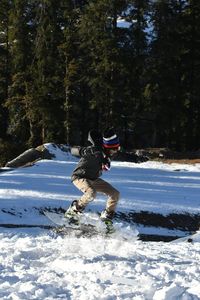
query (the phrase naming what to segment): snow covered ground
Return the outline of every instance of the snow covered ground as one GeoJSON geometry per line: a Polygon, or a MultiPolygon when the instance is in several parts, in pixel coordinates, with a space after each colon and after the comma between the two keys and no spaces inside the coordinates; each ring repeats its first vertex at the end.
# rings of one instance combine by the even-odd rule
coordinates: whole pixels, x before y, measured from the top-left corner
{"type": "MultiPolygon", "coordinates": [[[[51,231],[39,228],[6,228],[0,227],[0,299],[14,300],[31,299],[62,299],[83,300],[144,299],[165,300],[181,299],[185,300],[200,299],[200,284],[199,280],[200,270],[200,238],[197,236],[193,243],[188,243],[179,241],[170,243],[158,242],[143,242],[137,239],[136,231],[145,230],[141,228],[135,228],[130,235],[129,239],[125,241],[118,235],[106,239],[98,235],[91,238],[76,238],[73,234],[65,237],[58,236],[51,231]]],[[[146,210],[154,212],[168,214],[172,212],[179,212],[200,213],[200,165],[170,165],[152,162],[138,164],[122,162],[113,162],[111,171],[104,174],[104,178],[110,182],[121,191],[121,199],[117,210],[122,212],[146,210]]],[[[28,168],[21,168],[0,174],[0,224],[32,224],[51,225],[50,221],[38,212],[38,208],[51,207],[67,207],[72,199],[76,199],[80,194],[70,182],[70,175],[78,160],[48,145],[56,155],[56,159],[51,161],[43,160],[28,168]]],[[[105,204],[105,196],[99,195],[96,201],[90,204],[91,211],[101,211],[105,204]]]]}

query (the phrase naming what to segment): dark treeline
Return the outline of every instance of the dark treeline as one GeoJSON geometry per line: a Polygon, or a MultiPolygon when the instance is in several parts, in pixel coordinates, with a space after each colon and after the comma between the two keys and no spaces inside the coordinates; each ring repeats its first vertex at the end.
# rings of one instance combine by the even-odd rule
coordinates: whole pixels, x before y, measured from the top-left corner
{"type": "Polygon", "coordinates": [[[111,124],[118,129],[124,148],[151,147],[168,147],[178,150],[195,150],[200,148],[200,0],[165,0],[161,1],[135,0],[1,0],[0,21],[0,153],[6,153],[8,148],[21,150],[30,147],[34,147],[46,142],[77,144],[83,144],[89,129],[94,128],[101,130],[111,124]],[[122,19],[126,20],[126,27],[120,25],[122,19]]]}

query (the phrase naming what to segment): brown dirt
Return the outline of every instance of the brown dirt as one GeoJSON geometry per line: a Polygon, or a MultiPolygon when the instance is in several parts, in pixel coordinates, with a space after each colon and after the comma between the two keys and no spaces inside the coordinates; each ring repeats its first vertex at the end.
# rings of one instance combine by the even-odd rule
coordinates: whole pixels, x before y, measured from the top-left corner
{"type": "Polygon", "coordinates": [[[200,164],[200,159],[155,159],[155,161],[159,161],[164,163],[171,164],[175,163],[178,164],[188,164],[192,165],[196,164],[200,164]]]}

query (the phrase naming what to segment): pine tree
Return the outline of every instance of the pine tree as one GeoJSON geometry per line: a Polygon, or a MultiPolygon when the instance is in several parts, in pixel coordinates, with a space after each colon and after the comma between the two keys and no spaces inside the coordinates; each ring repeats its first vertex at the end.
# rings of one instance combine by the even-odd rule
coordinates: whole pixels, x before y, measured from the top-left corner
{"type": "MultiPolygon", "coordinates": [[[[129,146],[137,146],[141,147],[141,140],[144,146],[146,142],[142,139],[143,133],[142,131],[143,123],[151,121],[148,114],[146,110],[146,100],[144,95],[144,91],[146,83],[145,78],[146,66],[148,63],[148,28],[149,10],[150,6],[149,1],[133,0],[128,1],[128,8],[125,14],[125,18],[130,24],[130,25],[126,33],[127,38],[124,51],[126,55],[126,59],[125,64],[127,72],[126,83],[125,87],[126,95],[125,115],[126,125],[130,132],[134,132],[134,137],[132,137],[132,141],[134,138],[134,143],[129,142],[129,146]]],[[[146,127],[149,129],[149,123],[146,127]]]]}
{"type": "Polygon", "coordinates": [[[99,1],[93,0],[95,1],[89,1],[84,11],[80,24],[80,30],[79,30],[82,43],[81,46],[84,52],[87,53],[85,79],[91,91],[90,104],[91,117],[96,126],[100,128],[113,125],[118,127],[124,98],[123,95],[123,85],[124,81],[123,72],[122,52],[120,35],[121,31],[117,25],[117,19],[118,17],[126,6],[125,1],[107,1],[103,0],[99,1]]]}
{"type": "Polygon", "coordinates": [[[81,48],[81,44],[79,32],[79,23],[83,8],[85,4],[84,1],[65,1],[63,4],[63,14],[64,36],[63,44],[61,46],[62,52],[64,57],[65,71],[64,85],[65,87],[65,98],[64,103],[65,119],[64,124],[65,130],[65,134],[66,142],[70,144],[75,143],[83,144],[84,142],[89,125],[90,118],[88,112],[88,105],[89,91],[84,81],[86,70],[86,57],[84,53],[81,48]]]}
{"type": "Polygon", "coordinates": [[[185,144],[186,149],[190,149],[195,150],[199,149],[200,145],[200,88],[199,90],[200,82],[200,21],[200,2],[195,0],[189,0],[184,12],[183,16],[184,28],[184,51],[182,54],[182,58],[184,71],[184,75],[182,80],[184,88],[185,114],[184,132],[185,144]]]}
{"type": "Polygon", "coordinates": [[[32,138],[35,142],[36,138],[43,143],[52,141],[55,142],[61,142],[63,133],[63,125],[62,127],[63,113],[62,108],[64,96],[63,80],[64,74],[64,66],[59,49],[59,47],[62,42],[62,32],[60,14],[60,1],[56,1],[50,0],[46,1],[38,0],[38,4],[36,16],[36,36],[34,54],[35,59],[32,68],[33,76],[34,78],[32,88],[33,86],[34,90],[30,89],[31,101],[34,101],[34,109],[30,111],[30,115],[32,118],[32,131],[33,135],[32,138]]]}
{"type": "Polygon", "coordinates": [[[166,146],[180,150],[198,149],[200,145],[200,63],[200,4],[198,0],[168,0],[164,1],[138,0],[44,0],[2,0],[0,16],[0,138],[2,144],[9,136],[16,145],[33,146],[46,142],[61,142],[83,144],[89,129],[94,127],[101,130],[110,125],[118,127],[125,146],[166,146]],[[123,18],[131,25],[127,27],[118,27],[118,18],[123,18]]]}
{"type": "Polygon", "coordinates": [[[5,139],[6,137],[7,127],[8,119],[7,121],[8,116],[7,111],[4,105],[6,100],[8,97],[8,90],[10,78],[10,67],[9,60],[10,62],[9,47],[8,37],[9,31],[9,22],[8,18],[10,7],[10,1],[6,0],[1,1],[0,22],[0,129],[1,127],[0,134],[0,138],[5,139]]]}
{"type": "Polygon", "coordinates": [[[184,1],[159,1],[153,4],[152,22],[153,26],[153,38],[151,44],[151,48],[149,64],[149,82],[147,86],[146,93],[149,98],[149,107],[150,111],[155,117],[155,124],[157,135],[157,146],[166,146],[178,149],[183,149],[184,145],[183,137],[184,137],[185,108],[184,86],[183,81],[184,75],[184,64],[182,58],[182,54],[186,50],[184,45],[185,33],[185,26],[183,18],[186,2],[184,1]]]}
{"type": "Polygon", "coordinates": [[[29,65],[31,54],[31,45],[29,37],[29,13],[27,1],[16,0],[12,4],[10,11],[9,18],[9,50],[11,65],[10,71],[10,75],[11,79],[9,87],[8,98],[6,102],[6,105],[9,111],[9,122],[8,133],[11,135],[14,142],[19,144],[23,144],[27,141],[29,134],[28,125],[28,121],[26,115],[26,107],[25,103],[26,89],[27,76],[28,74],[27,70],[29,65]]]}

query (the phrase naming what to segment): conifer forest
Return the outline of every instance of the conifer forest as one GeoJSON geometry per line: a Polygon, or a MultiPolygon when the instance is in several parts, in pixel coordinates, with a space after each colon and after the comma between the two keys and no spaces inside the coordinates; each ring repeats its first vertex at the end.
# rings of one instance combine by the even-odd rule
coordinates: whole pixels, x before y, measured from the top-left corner
{"type": "Polygon", "coordinates": [[[168,147],[177,151],[199,150],[200,146],[200,0],[0,0],[0,12],[0,152],[1,160],[6,159],[10,151],[18,153],[28,148],[50,142],[74,145],[83,145],[87,139],[88,130],[94,128],[102,131],[109,126],[114,126],[119,134],[122,145],[126,149],[150,147],[168,147]]]}

